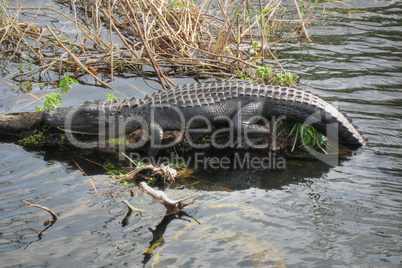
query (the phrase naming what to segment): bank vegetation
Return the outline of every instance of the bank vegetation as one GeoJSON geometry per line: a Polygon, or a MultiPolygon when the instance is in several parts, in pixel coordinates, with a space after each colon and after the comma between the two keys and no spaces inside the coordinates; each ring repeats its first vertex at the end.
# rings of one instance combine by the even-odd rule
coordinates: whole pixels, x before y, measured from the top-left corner
{"type": "Polygon", "coordinates": [[[173,85],[171,77],[214,78],[224,79],[235,78],[262,80],[268,83],[294,83],[295,77],[290,77],[275,56],[277,44],[292,41],[309,41],[308,25],[312,20],[317,1],[276,0],[266,1],[237,0],[233,1],[213,0],[190,1],[190,0],[116,0],[81,1],[59,0],[60,9],[49,7],[28,7],[13,5],[4,2],[0,3],[0,66],[4,76],[13,79],[21,90],[28,91],[38,83],[47,83],[61,80],[65,72],[74,73],[74,79],[83,76],[92,76],[97,85],[112,88],[111,82],[114,76],[141,76],[158,80],[164,88],[173,85]]]}

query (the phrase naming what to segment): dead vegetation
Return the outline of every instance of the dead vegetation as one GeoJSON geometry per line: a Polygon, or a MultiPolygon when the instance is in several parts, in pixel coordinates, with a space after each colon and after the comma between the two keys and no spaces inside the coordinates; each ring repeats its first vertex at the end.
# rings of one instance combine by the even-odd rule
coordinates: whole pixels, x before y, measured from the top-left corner
{"type": "Polygon", "coordinates": [[[51,8],[29,8],[11,5],[4,2],[0,3],[0,42],[1,56],[0,67],[7,76],[16,81],[22,91],[29,91],[33,84],[46,81],[60,81],[64,72],[74,72],[75,76],[90,75],[96,80],[96,84],[111,87],[107,82],[112,81],[114,75],[156,76],[164,88],[173,84],[168,77],[186,76],[196,78],[254,78],[258,68],[268,64],[278,66],[284,70],[276,59],[274,44],[288,41],[295,38],[310,40],[305,26],[309,21],[315,6],[315,1],[287,1],[281,0],[259,1],[240,0],[236,1],[208,0],[201,1],[179,0],[123,0],[77,1],[57,0],[68,12],[64,12],[51,8]],[[18,71],[10,73],[10,63],[17,63],[18,71]],[[100,72],[104,77],[97,76],[100,72]]]}

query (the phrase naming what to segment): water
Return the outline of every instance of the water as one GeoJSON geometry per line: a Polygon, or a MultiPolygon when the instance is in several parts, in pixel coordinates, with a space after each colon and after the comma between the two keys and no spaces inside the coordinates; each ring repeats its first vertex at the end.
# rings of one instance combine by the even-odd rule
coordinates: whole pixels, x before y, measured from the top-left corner
{"type": "MultiPolygon", "coordinates": [[[[329,100],[349,115],[369,139],[369,145],[335,167],[331,167],[319,161],[287,161],[287,169],[269,171],[245,170],[199,171],[196,175],[204,182],[182,189],[167,189],[167,194],[176,199],[190,195],[201,195],[195,204],[185,211],[195,219],[183,215],[181,219],[163,218],[164,209],[160,204],[148,205],[150,199],[136,190],[135,197],[131,198],[95,165],[65,151],[28,150],[9,142],[0,142],[0,267],[7,267],[95,267],[146,266],[167,267],[265,267],[269,266],[308,267],[396,267],[401,265],[401,195],[402,191],[401,130],[402,78],[401,74],[402,28],[402,4],[397,1],[346,1],[354,9],[362,9],[363,13],[333,15],[325,25],[317,24],[309,28],[314,44],[281,48],[278,55],[287,69],[302,76],[302,86],[329,100]],[[51,218],[48,213],[37,208],[29,208],[23,200],[49,207],[59,215],[59,220],[42,233],[41,240],[37,236],[45,227],[42,223],[51,218]],[[126,227],[121,226],[127,210],[116,198],[127,198],[134,206],[148,210],[141,215],[133,213],[126,227]],[[79,171],[71,157],[90,175],[101,195],[96,196],[88,178],[79,171]],[[163,236],[159,244],[151,254],[144,254],[151,244],[163,236]]],[[[0,111],[28,110],[37,105],[24,95],[4,90],[0,102],[0,111]]],[[[108,91],[79,85],[66,98],[66,105],[80,103],[84,99],[103,98],[108,91]]],[[[142,93],[126,85],[130,82],[142,91],[153,92],[142,80],[120,80],[115,85],[123,95],[141,97],[142,93]]],[[[175,80],[182,84],[190,80],[175,80]]],[[[47,94],[45,90],[34,93],[47,94]]]]}

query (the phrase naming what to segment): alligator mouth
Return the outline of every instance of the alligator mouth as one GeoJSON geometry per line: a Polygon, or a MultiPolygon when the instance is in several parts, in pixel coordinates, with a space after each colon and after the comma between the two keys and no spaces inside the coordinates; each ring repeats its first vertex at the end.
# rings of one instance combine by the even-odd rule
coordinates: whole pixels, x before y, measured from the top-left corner
{"type": "Polygon", "coordinates": [[[82,126],[77,125],[70,127],[69,125],[66,129],[65,126],[54,126],[58,129],[64,132],[68,133],[81,134],[90,135],[94,135],[98,136],[103,134],[102,133],[94,132],[89,132],[87,126],[88,125],[82,126]]]}

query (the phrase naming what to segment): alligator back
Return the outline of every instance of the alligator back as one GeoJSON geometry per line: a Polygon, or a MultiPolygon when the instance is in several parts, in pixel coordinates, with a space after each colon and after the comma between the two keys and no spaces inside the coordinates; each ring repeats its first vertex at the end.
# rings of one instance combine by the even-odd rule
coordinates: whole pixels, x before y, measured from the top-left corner
{"type": "Polygon", "coordinates": [[[337,123],[339,142],[353,149],[358,148],[366,144],[366,140],[345,116],[332,105],[315,95],[300,89],[288,87],[258,84],[249,81],[239,80],[230,80],[223,82],[214,82],[180,85],[165,91],[159,91],[150,96],[147,96],[139,102],[146,105],[153,104],[166,104],[183,108],[210,106],[218,106],[229,100],[241,99],[262,101],[264,104],[264,116],[268,118],[272,116],[283,116],[293,121],[315,125],[322,132],[327,135],[328,125],[337,123]]]}

